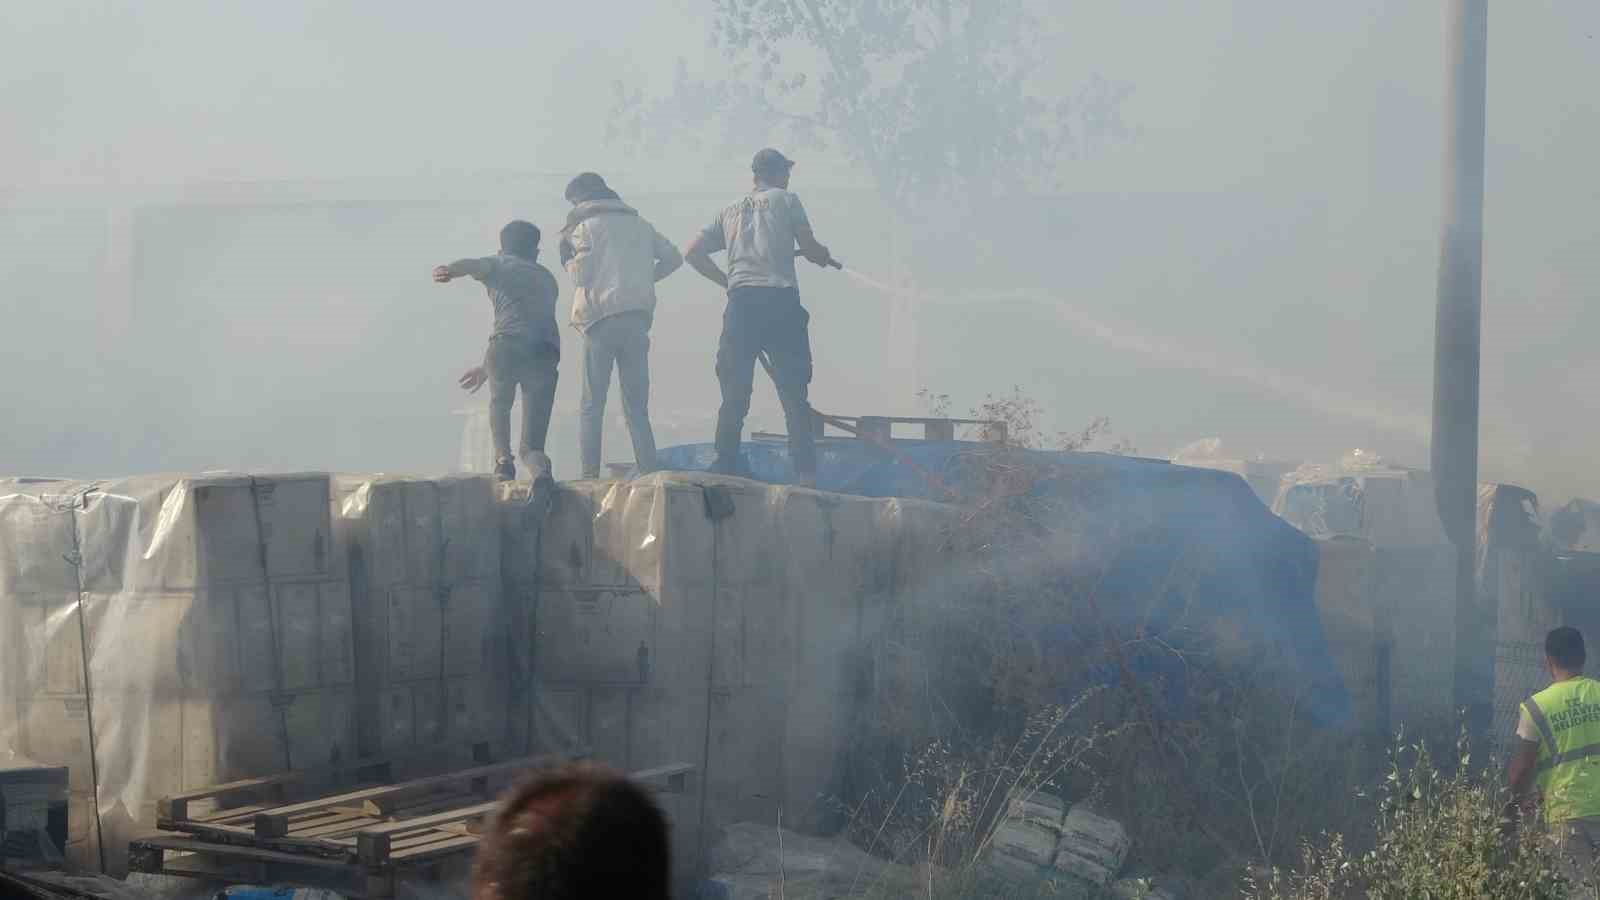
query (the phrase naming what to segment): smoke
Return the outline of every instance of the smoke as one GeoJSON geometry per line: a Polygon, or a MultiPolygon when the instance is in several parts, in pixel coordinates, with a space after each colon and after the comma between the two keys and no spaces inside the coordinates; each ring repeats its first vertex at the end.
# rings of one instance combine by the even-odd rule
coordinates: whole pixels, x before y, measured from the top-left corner
{"type": "MultiPolygon", "coordinates": [[[[1318,386],[1298,377],[1266,369],[1141,333],[1127,326],[1108,323],[1058,297],[1036,291],[1008,291],[943,299],[979,304],[999,300],[1025,300],[1051,310],[1074,331],[1110,348],[1140,355],[1164,366],[1189,369],[1212,376],[1243,381],[1287,399],[1303,410],[1338,417],[1426,441],[1430,432],[1430,421],[1420,416],[1390,409],[1318,386]]],[[[926,292],[897,288],[847,266],[843,271],[855,281],[886,294],[921,302],[941,299],[926,292]]]]}
{"type": "MultiPolygon", "coordinates": [[[[493,251],[495,230],[511,217],[553,228],[566,213],[559,189],[578,170],[599,170],[679,247],[747,188],[750,152],[770,142],[801,160],[794,182],[824,243],[873,270],[803,278],[817,360],[813,396],[866,413],[907,413],[917,388],[984,393],[1018,385],[1069,426],[1105,414],[1135,446],[1169,448],[1208,434],[1280,455],[1330,459],[1356,445],[1416,463],[1426,456],[1437,245],[1442,41],[1431,7],[1363,0],[1297,16],[1279,9],[1163,3],[1161,31],[1131,5],[1041,6],[1050,51],[1030,90],[1067,103],[1095,73],[1134,86],[1120,116],[1138,132],[1131,144],[1060,159],[1055,183],[958,209],[927,203],[920,242],[882,208],[876,173],[820,133],[804,141],[758,114],[733,148],[640,133],[648,152],[630,157],[607,138],[614,84],[652,96],[671,91],[681,57],[688,86],[731,71],[707,40],[714,15],[675,3],[575,12],[553,30],[529,7],[472,3],[464,15],[493,29],[449,29],[411,9],[380,18],[298,1],[263,6],[110,10],[70,1],[19,6],[0,32],[0,85],[21,140],[0,144],[0,328],[10,340],[0,366],[0,472],[82,476],[212,468],[436,471],[457,465],[463,422],[455,375],[481,357],[487,314],[481,291],[427,281],[432,264],[493,251]],[[870,303],[913,284],[931,288],[890,313],[870,303]],[[920,315],[930,298],[950,301],[936,316],[920,315]]],[[[1559,492],[1600,492],[1589,457],[1597,431],[1591,344],[1600,326],[1600,232],[1572,175],[1588,171],[1600,140],[1600,120],[1577,115],[1600,71],[1592,40],[1600,7],[1558,3],[1497,24],[1491,77],[1482,415],[1485,473],[1559,492]]],[[[663,444],[708,440],[719,399],[713,361],[722,297],[687,268],[663,283],[652,343],[652,404],[663,444]]],[[[904,152],[885,167],[927,165],[992,117],[931,98],[937,129],[903,133],[904,152]]],[[[559,475],[575,473],[578,338],[568,329],[551,444],[559,475]]],[[[801,95],[823,82],[817,59],[785,52],[782,67],[809,75],[801,95]]],[[[628,459],[626,434],[610,419],[606,462],[628,459]]],[[[770,390],[759,389],[752,429],[776,424],[770,390]]],[[[573,287],[560,270],[565,318],[573,287]]]]}

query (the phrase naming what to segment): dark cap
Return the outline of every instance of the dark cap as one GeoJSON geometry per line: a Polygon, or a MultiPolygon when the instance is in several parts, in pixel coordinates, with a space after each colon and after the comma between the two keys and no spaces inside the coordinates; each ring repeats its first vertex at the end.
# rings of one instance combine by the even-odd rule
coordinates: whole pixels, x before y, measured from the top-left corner
{"type": "Polygon", "coordinates": [[[757,174],[776,173],[784,172],[793,167],[794,163],[777,150],[772,148],[766,148],[757,152],[753,158],[751,167],[753,172],[757,174]]]}
{"type": "Polygon", "coordinates": [[[564,196],[570,202],[575,203],[598,196],[613,193],[602,177],[598,174],[593,172],[584,172],[573,178],[566,187],[564,196]]]}

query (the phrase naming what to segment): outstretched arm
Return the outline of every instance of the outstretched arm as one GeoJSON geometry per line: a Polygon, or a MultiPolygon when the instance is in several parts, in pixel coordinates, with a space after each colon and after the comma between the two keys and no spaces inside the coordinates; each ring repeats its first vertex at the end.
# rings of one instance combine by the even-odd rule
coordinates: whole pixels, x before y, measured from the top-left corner
{"type": "Polygon", "coordinates": [[[709,252],[705,245],[703,237],[697,236],[690,244],[684,256],[687,264],[704,277],[726,290],[728,286],[727,276],[710,257],[709,252]]]}
{"type": "Polygon", "coordinates": [[[829,249],[817,240],[809,225],[797,227],[795,232],[798,254],[816,265],[821,266],[838,265],[833,260],[829,249]]]}
{"type": "MultiPolygon", "coordinates": [[[[458,260],[449,264],[435,267],[432,274],[434,282],[447,283],[456,277],[469,276],[481,281],[488,277],[493,268],[494,262],[492,258],[469,259],[458,260]]],[[[458,379],[459,386],[470,393],[474,393],[481,388],[487,380],[487,353],[484,363],[466,370],[458,379]]]]}
{"type": "Polygon", "coordinates": [[[481,281],[488,276],[492,269],[495,261],[491,258],[468,258],[457,260],[448,264],[435,267],[433,271],[433,281],[440,283],[446,283],[455,278],[465,276],[469,276],[481,281]]]}
{"type": "Polygon", "coordinates": [[[829,249],[817,240],[804,207],[797,195],[786,193],[784,196],[788,204],[788,211],[799,255],[818,266],[837,265],[832,259],[829,249]]]}

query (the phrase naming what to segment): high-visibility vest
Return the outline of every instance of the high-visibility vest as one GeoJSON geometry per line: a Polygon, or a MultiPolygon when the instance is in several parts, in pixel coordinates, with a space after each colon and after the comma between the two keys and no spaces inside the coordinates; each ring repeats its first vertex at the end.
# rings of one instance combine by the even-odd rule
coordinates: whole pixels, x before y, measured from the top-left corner
{"type": "Polygon", "coordinates": [[[1543,795],[1546,820],[1553,823],[1578,818],[1600,816],[1600,681],[1581,676],[1555,683],[1524,701],[1523,707],[1531,717],[1540,735],[1535,781],[1543,795]]]}

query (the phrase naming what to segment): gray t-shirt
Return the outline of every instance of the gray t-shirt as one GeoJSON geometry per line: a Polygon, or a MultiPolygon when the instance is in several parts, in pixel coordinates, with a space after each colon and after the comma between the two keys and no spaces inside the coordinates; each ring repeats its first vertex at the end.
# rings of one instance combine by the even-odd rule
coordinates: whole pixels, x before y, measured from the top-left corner
{"type": "Polygon", "coordinates": [[[559,331],[555,317],[555,307],[559,291],[558,283],[551,272],[537,263],[512,254],[500,253],[490,257],[458,261],[450,266],[454,274],[469,275],[484,284],[494,309],[494,321],[491,337],[524,338],[535,344],[543,344],[559,349],[559,331]]]}
{"type": "Polygon", "coordinates": [[[798,287],[794,253],[797,231],[811,229],[805,211],[797,195],[780,188],[758,188],[739,201],[727,207],[701,234],[700,244],[708,253],[727,249],[729,287],[798,287]]]}

